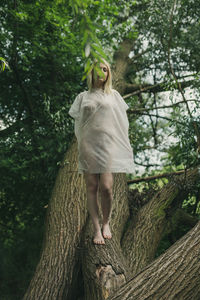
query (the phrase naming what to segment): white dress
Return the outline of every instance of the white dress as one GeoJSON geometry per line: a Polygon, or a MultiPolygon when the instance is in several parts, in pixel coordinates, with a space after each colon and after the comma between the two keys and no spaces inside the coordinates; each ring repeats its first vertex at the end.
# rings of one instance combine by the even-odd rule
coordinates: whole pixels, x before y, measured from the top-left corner
{"type": "Polygon", "coordinates": [[[90,91],[84,91],[77,96],[68,113],[75,119],[75,133],[78,143],[78,151],[79,155],[78,162],[78,171],[80,175],[84,171],[90,173],[134,173],[134,169],[133,152],[129,141],[128,132],[129,124],[126,111],[129,107],[121,96],[116,90],[112,90],[112,94],[107,94],[101,89],[93,89],[90,91]]]}

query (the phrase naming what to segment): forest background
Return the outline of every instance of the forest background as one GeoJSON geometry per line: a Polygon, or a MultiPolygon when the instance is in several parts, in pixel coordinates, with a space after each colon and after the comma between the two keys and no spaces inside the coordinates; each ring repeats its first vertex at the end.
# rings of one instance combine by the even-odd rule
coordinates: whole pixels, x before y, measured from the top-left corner
{"type": "MultiPolygon", "coordinates": [[[[45,227],[44,219],[58,171],[64,155],[72,144],[74,133],[74,122],[67,113],[77,94],[87,88],[84,76],[89,70],[94,59],[104,55],[112,65],[114,77],[114,87],[120,91],[129,106],[128,115],[130,125],[129,135],[134,154],[136,169],[136,175],[126,175],[129,189],[138,209],[144,205],[153,194],[169,182],[175,182],[178,175],[173,174],[199,166],[200,132],[200,103],[199,98],[200,86],[199,82],[200,66],[200,24],[199,20],[200,10],[199,1],[190,0],[168,1],[145,0],[137,1],[97,1],[87,0],[83,1],[17,0],[8,1],[2,0],[0,10],[0,56],[6,60],[10,68],[0,73],[0,139],[0,257],[0,298],[4,300],[21,299],[27,289],[40,257],[45,227]],[[149,176],[156,176],[164,173],[164,177],[150,180],[149,176]],[[142,181],[134,182],[136,176],[147,178],[142,181]]],[[[198,181],[184,197],[180,198],[173,212],[169,211],[171,226],[163,233],[155,254],[156,258],[196,224],[200,215],[200,187],[198,181]]]]}

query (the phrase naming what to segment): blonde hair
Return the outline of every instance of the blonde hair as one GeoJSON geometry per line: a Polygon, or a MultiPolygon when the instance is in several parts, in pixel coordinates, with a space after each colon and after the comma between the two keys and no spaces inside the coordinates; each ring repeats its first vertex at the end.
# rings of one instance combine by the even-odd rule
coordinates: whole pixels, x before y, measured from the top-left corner
{"type": "MultiPolygon", "coordinates": [[[[106,66],[108,70],[108,74],[106,82],[104,84],[104,92],[109,94],[110,93],[112,92],[112,77],[110,65],[105,59],[101,58],[100,62],[101,62],[106,66]]],[[[94,67],[90,72],[87,77],[87,83],[89,91],[91,91],[93,87],[93,81],[94,71],[94,67]]],[[[94,66],[98,63],[97,59],[94,64],[94,66]]]]}

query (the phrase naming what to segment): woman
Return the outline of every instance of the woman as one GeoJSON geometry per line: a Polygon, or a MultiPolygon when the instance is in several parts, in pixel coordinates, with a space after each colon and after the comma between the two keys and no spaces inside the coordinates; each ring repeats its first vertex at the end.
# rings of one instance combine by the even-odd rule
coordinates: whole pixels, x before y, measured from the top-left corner
{"type": "Polygon", "coordinates": [[[88,90],[79,94],[70,108],[69,113],[75,120],[75,134],[77,138],[79,155],[78,172],[84,174],[86,186],[88,204],[88,208],[94,227],[94,235],[93,242],[96,244],[105,244],[105,238],[110,239],[112,237],[109,224],[111,212],[112,201],[113,173],[134,173],[133,155],[128,136],[128,129],[129,125],[126,112],[128,106],[118,92],[112,88],[112,83],[111,70],[109,64],[104,60],[98,65],[102,72],[100,76],[94,68],[88,76],[88,90]],[[99,222],[98,209],[98,188],[100,188],[101,196],[101,205],[103,218],[102,223],[102,230],[99,222]]]}

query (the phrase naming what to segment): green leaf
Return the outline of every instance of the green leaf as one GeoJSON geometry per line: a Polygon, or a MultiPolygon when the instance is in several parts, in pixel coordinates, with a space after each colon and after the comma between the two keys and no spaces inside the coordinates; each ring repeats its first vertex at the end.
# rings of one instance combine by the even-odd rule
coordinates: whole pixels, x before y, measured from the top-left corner
{"type": "Polygon", "coordinates": [[[98,46],[95,44],[91,44],[91,47],[97,51],[95,52],[98,52],[101,56],[107,60],[108,60],[107,56],[106,55],[102,49],[102,48],[98,46]]]}

